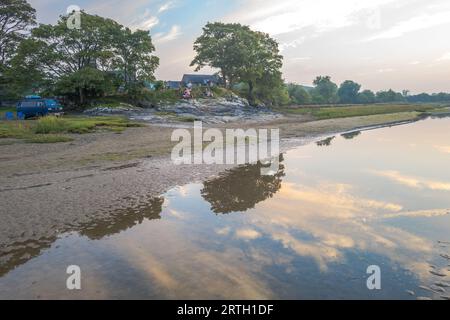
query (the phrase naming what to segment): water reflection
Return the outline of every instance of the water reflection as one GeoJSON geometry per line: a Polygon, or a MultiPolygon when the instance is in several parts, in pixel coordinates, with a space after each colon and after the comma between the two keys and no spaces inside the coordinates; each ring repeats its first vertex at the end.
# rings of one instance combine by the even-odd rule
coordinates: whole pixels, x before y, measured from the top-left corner
{"type": "Polygon", "coordinates": [[[0,298],[10,296],[28,298],[45,292],[49,298],[74,298],[61,285],[65,266],[75,261],[83,265],[87,288],[75,298],[222,299],[415,299],[421,297],[444,299],[450,290],[441,286],[450,280],[448,265],[450,257],[450,174],[447,148],[450,144],[449,120],[429,120],[411,125],[370,131],[356,139],[338,135],[319,144],[323,146],[333,143],[333,148],[320,148],[313,144],[289,151],[281,158],[282,164],[275,176],[261,176],[261,164],[236,168],[202,184],[192,184],[175,188],[160,198],[152,198],[128,209],[113,209],[104,218],[67,230],[78,232],[65,239],[48,238],[45,242],[23,244],[36,249],[23,258],[16,258],[6,269],[12,270],[14,263],[22,266],[0,277],[0,298]],[[367,266],[376,264],[382,268],[383,290],[378,292],[366,290],[367,266]],[[37,285],[29,285],[37,279],[42,281],[37,285]],[[225,214],[233,212],[246,212],[246,214],[225,214]]]}
{"type": "Polygon", "coordinates": [[[162,207],[164,203],[164,197],[155,197],[157,198],[152,198],[144,204],[137,207],[117,210],[110,214],[102,220],[94,221],[84,225],[80,229],[80,234],[84,235],[93,240],[99,240],[107,236],[114,235],[134,227],[139,224],[142,224],[144,220],[157,220],[161,219],[162,207]]]}
{"type": "Polygon", "coordinates": [[[333,141],[336,137],[334,136],[332,137],[330,137],[326,139],[316,142],[317,146],[322,147],[326,147],[331,146],[331,145],[333,141]]]}
{"type": "Polygon", "coordinates": [[[228,214],[234,212],[244,212],[255,207],[256,204],[272,197],[281,189],[282,179],[285,175],[283,161],[283,155],[280,155],[280,166],[278,171],[273,175],[262,175],[260,170],[264,167],[261,163],[244,166],[228,171],[217,178],[205,182],[201,193],[204,199],[211,204],[211,210],[217,214],[228,214]]]}
{"type": "Polygon", "coordinates": [[[142,223],[146,220],[156,220],[161,219],[162,208],[164,201],[163,197],[153,197],[133,207],[109,211],[105,213],[101,219],[92,220],[79,226],[68,227],[58,231],[57,235],[50,237],[45,237],[18,243],[13,243],[5,245],[0,249],[0,277],[6,274],[17,267],[40,255],[44,251],[52,246],[58,239],[58,235],[77,231],[80,235],[85,236],[92,240],[99,240],[105,237],[121,233],[142,223]]]}
{"type": "Polygon", "coordinates": [[[31,240],[23,242],[17,243],[13,243],[0,248],[0,278],[6,274],[17,267],[27,262],[33,258],[38,256],[46,249],[50,248],[52,244],[56,241],[57,236],[49,238],[42,238],[38,240],[31,240]]]}
{"type": "Polygon", "coordinates": [[[345,133],[341,135],[344,138],[348,140],[351,140],[361,135],[361,131],[355,131],[353,132],[345,133]]]}

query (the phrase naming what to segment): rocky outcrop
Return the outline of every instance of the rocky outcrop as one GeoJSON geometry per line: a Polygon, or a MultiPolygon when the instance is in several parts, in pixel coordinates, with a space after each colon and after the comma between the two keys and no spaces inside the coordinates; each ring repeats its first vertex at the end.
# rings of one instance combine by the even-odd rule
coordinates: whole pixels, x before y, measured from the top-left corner
{"type": "Polygon", "coordinates": [[[169,123],[190,122],[197,120],[213,124],[226,123],[238,121],[265,121],[275,119],[282,116],[263,106],[256,107],[250,106],[246,100],[234,95],[221,98],[205,98],[189,100],[180,100],[176,103],[161,105],[151,109],[147,109],[137,108],[130,105],[125,105],[113,108],[99,106],[85,111],[85,114],[94,116],[109,115],[124,115],[132,119],[161,124],[169,123]]]}

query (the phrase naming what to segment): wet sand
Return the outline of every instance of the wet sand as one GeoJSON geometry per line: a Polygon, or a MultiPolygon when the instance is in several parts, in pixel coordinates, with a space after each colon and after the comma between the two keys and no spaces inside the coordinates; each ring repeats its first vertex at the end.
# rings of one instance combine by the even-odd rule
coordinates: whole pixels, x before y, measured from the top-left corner
{"type": "MultiPolygon", "coordinates": [[[[80,229],[108,218],[118,210],[143,206],[156,196],[177,185],[203,181],[232,166],[207,165],[193,166],[189,165],[175,166],[170,159],[170,153],[174,144],[169,140],[173,129],[159,126],[145,126],[147,127],[130,129],[120,135],[112,133],[100,133],[76,136],[74,142],[69,143],[42,145],[17,143],[9,145],[0,145],[0,267],[0,275],[4,274],[20,260],[27,260],[31,256],[39,253],[46,243],[51,244],[58,235],[80,229]],[[16,261],[10,264],[11,259],[16,261]]],[[[308,142],[319,137],[368,127],[414,120],[418,115],[414,113],[399,114],[313,121],[300,117],[266,123],[250,124],[235,123],[227,127],[280,128],[283,150],[308,142]]]]}

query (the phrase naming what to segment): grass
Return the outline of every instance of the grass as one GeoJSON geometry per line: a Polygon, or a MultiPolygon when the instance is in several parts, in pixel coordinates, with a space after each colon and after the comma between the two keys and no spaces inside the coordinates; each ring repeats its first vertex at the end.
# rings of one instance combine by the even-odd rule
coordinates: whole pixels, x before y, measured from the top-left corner
{"type": "Polygon", "coordinates": [[[173,118],[175,120],[181,122],[192,123],[196,121],[199,121],[200,119],[194,117],[188,116],[177,116],[173,118]]]}
{"type": "Polygon", "coordinates": [[[279,108],[278,111],[287,114],[310,115],[319,120],[339,118],[353,117],[375,115],[408,112],[412,112],[425,113],[437,110],[446,106],[440,106],[429,104],[375,104],[373,105],[338,106],[310,107],[286,108],[279,108]]]}
{"type": "Polygon", "coordinates": [[[122,117],[77,117],[73,116],[73,117],[60,118],[54,117],[46,117],[38,119],[35,128],[35,134],[47,134],[64,133],[79,134],[90,133],[101,129],[116,132],[121,132],[130,127],[141,127],[142,125],[138,123],[131,122],[127,119],[122,117]]]}
{"type": "Polygon", "coordinates": [[[60,118],[49,116],[37,120],[21,121],[0,121],[0,139],[4,138],[21,139],[28,143],[56,143],[73,141],[72,137],[66,136],[63,134],[84,134],[104,130],[117,133],[123,132],[126,128],[135,127],[141,127],[142,125],[138,123],[132,122],[125,118],[119,117],[91,117],[75,116],[60,118]]]}
{"type": "Polygon", "coordinates": [[[28,143],[36,143],[40,144],[53,143],[62,143],[74,141],[75,140],[71,137],[60,135],[35,135],[28,138],[24,140],[28,143]]]}

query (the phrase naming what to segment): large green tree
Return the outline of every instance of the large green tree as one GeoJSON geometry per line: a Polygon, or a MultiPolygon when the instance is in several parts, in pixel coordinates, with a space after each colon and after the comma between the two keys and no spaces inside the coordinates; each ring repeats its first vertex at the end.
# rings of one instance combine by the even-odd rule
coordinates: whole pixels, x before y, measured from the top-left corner
{"type": "Polygon", "coordinates": [[[243,44],[241,38],[242,32],[250,31],[248,27],[245,27],[239,24],[228,24],[217,22],[215,23],[208,23],[203,29],[203,34],[194,42],[194,48],[196,55],[194,59],[191,63],[191,66],[195,66],[197,71],[206,66],[208,66],[219,69],[221,74],[223,83],[226,85],[232,86],[237,77],[237,73],[242,59],[243,51],[243,44]]]}
{"type": "Polygon", "coordinates": [[[288,87],[289,96],[294,104],[301,105],[309,104],[312,102],[312,98],[308,91],[302,86],[301,85],[293,84],[289,84],[288,87]]]}
{"type": "Polygon", "coordinates": [[[337,94],[338,94],[340,104],[341,103],[357,103],[358,94],[361,88],[361,85],[355,82],[350,80],[345,80],[340,86],[337,94]]]}
{"type": "Polygon", "coordinates": [[[358,103],[362,104],[366,104],[375,103],[376,101],[376,97],[374,92],[370,90],[364,90],[358,94],[357,101],[358,103]]]}
{"type": "Polygon", "coordinates": [[[116,30],[114,36],[113,51],[114,55],[113,64],[114,69],[120,70],[124,81],[127,88],[138,82],[154,80],[154,73],[159,64],[159,58],[152,54],[155,50],[151,37],[148,32],[140,30],[134,32],[127,28],[121,27],[116,30]]]}
{"type": "Polygon", "coordinates": [[[36,24],[36,12],[26,0],[1,0],[0,3],[0,102],[2,97],[14,95],[10,86],[14,79],[14,72],[11,71],[11,61],[16,54],[18,46],[26,38],[29,33],[31,28],[36,24]]]}
{"type": "Polygon", "coordinates": [[[31,64],[46,80],[54,82],[57,93],[73,97],[81,104],[85,104],[90,96],[95,96],[115,91],[112,87],[112,75],[121,80],[123,85],[127,86],[138,81],[154,80],[153,73],[160,61],[151,54],[155,51],[149,32],[140,31],[133,32],[114,21],[102,17],[81,12],[81,29],[72,29],[67,27],[68,16],[62,16],[56,25],[42,25],[32,30],[32,37],[23,42],[21,47],[23,64],[31,64]]]}
{"type": "Polygon", "coordinates": [[[336,84],[331,81],[331,76],[318,76],[313,82],[315,86],[313,93],[313,98],[315,103],[324,104],[331,104],[337,102],[337,94],[338,88],[336,84]]]}
{"type": "Polygon", "coordinates": [[[281,70],[283,57],[279,53],[278,43],[267,34],[251,30],[249,27],[238,24],[208,23],[203,29],[203,33],[196,41],[194,45],[196,56],[190,66],[196,66],[197,71],[206,66],[219,69],[225,84],[231,85],[236,82],[246,82],[248,89],[248,99],[251,104],[256,104],[255,89],[259,86],[259,95],[263,100],[274,94],[269,92],[268,93],[267,88],[281,88],[280,83],[282,83],[281,70]]]}
{"type": "Polygon", "coordinates": [[[2,66],[7,64],[14,54],[21,41],[25,38],[31,27],[36,24],[36,12],[26,0],[0,0],[0,62],[2,66]]]}

